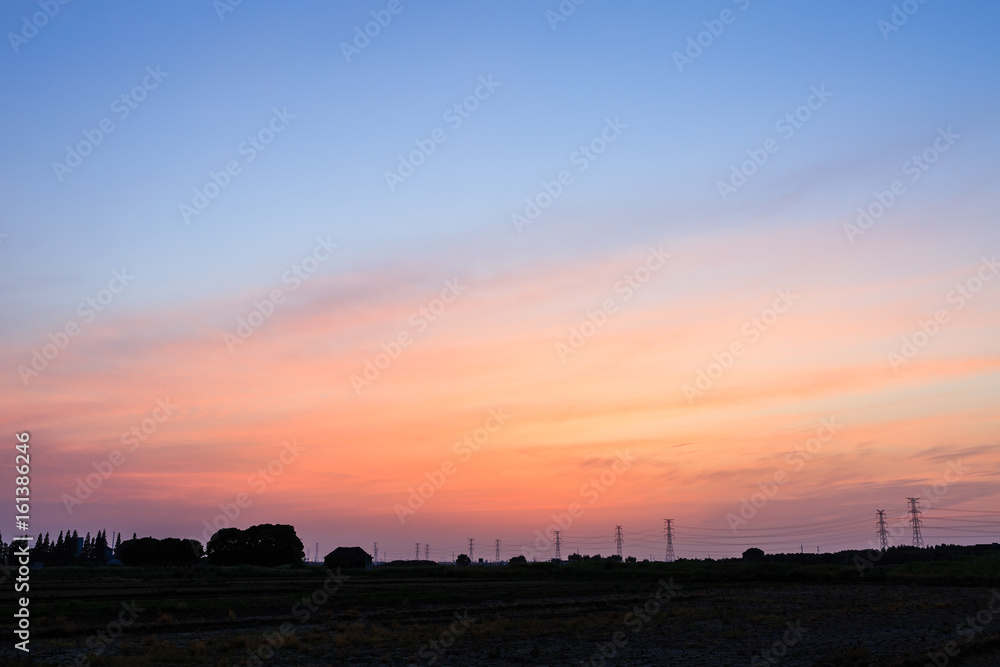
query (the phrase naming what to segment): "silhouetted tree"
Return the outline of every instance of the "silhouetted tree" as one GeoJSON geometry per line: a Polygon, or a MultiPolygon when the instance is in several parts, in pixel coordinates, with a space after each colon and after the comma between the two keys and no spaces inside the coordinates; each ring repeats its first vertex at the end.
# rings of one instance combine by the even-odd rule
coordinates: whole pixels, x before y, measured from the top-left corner
{"type": "Polygon", "coordinates": [[[509,564],[512,565],[527,564],[527,558],[523,555],[518,555],[509,559],[509,564]]]}
{"type": "Polygon", "coordinates": [[[266,566],[274,566],[288,564],[302,564],[305,555],[302,542],[298,537],[293,526],[284,524],[259,524],[244,530],[234,528],[227,528],[217,531],[209,541],[206,552],[211,563],[217,565],[233,565],[242,564],[266,566]]]}
{"type": "Polygon", "coordinates": [[[150,537],[126,540],[121,543],[118,549],[118,557],[125,566],[185,566],[194,564],[201,558],[201,544],[195,540],[183,540],[175,538],[167,538],[160,540],[150,537]]]}
{"type": "Polygon", "coordinates": [[[763,560],[765,554],[764,551],[758,548],[750,548],[743,552],[742,556],[743,560],[750,561],[758,561],[763,560]]]}
{"type": "Polygon", "coordinates": [[[459,554],[456,560],[456,565],[461,566],[469,566],[472,562],[469,556],[465,554],[459,554]]]}

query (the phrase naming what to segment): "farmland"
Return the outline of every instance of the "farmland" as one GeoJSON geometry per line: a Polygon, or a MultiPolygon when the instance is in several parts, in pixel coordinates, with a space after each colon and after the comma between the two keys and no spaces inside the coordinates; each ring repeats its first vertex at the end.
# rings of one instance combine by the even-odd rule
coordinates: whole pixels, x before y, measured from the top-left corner
{"type": "MultiPolygon", "coordinates": [[[[1000,665],[1000,558],[970,562],[911,563],[891,568],[872,568],[861,577],[856,567],[698,560],[673,563],[533,564],[521,566],[391,568],[335,572],[321,567],[51,568],[32,572],[31,653],[35,665],[359,665],[764,665],[923,665],[933,662],[930,653],[952,665],[1000,665]]],[[[0,649],[4,664],[24,663],[9,643],[0,649]]]]}

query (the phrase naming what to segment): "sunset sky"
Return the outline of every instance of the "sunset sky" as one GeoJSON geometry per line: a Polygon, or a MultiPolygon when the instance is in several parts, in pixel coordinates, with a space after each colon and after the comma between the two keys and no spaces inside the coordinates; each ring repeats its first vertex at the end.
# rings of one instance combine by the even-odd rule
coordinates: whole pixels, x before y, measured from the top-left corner
{"type": "Polygon", "coordinates": [[[475,556],[492,559],[497,538],[504,556],[552,557],[545,533],[561,521],[563,552],[613,553],[615,525],[622,525],[625,555],[664,558],[663,519],[673,519],[678,557],[733,556],[754,545],[769,551],[860,549],[875,537],[875,509],[900,526],[894,544],[910,544],[905,499],[920,496],[926,543],[1000,542],[1000,227],[998,221],[1000,6],[993,2],[609,2],[267,2],[51,3],[17,0],[0,6],[3,156],[0,160],[0,388],[8,452],[0,492],[13,496],[15,432],[31,433],[31,534],[72,530],[207,539],[210,526],[292,523],[308,549],[356,545],[401,559],[430,544],[430,558],[449,560],[475,539],[475,556]]]}

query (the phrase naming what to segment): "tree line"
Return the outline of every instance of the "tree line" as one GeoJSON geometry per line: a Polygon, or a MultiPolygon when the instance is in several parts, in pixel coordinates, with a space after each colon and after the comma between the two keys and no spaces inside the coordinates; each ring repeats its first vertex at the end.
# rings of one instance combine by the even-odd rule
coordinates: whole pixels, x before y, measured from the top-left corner
{"type": "MultiPolygon", "coordinates": [[[[126,566],[189,566],[204,562],[214,565],[245,565],[272,566],[303,564],[305,557],[303,546],[293,526],[284,524],[258,524],[243,530],[236,528],[225,528],[216,532],[206,545],[195,539],[139,537],[134,533],[131,539],[124,540],[118,535],[113,546],[109,545],[105,530],[100,531],[93,537],[89,533],[81,540],[76,530],[60,531],[55,541],[48,533],[40,534],[29,549],[31,562],[47,566],[90,565],[104,565],[117,561],[126,566]]],[[[13,543],[4,543],[0,534],[0,562],[8,563],[14,549],[13,543]]]]}

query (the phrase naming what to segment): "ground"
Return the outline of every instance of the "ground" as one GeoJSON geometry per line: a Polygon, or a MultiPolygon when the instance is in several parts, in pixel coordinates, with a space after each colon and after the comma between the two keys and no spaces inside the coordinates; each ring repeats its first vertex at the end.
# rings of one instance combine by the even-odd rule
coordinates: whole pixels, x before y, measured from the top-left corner
{"type": "MultiPolygon", "coordinates": [[[[889,666],[1000,665],[1000,590],[989,578],[968,586],[873,573],[861,578],[851,567],[810,571],[768,569],[765,564],[713,573],[664,564],[595,568],[540,565],[516,567],[434,568],[339,573],[321,568],[275,569],[239,568],[156,570],[113,568],[51,568],[32,575],[30,654],[35,665],[273,665],[494,666],[665,665],[884,665],[889,666]]],[[[0,663],[20,663],[10,641],[0,648],[0,663]]]]}

